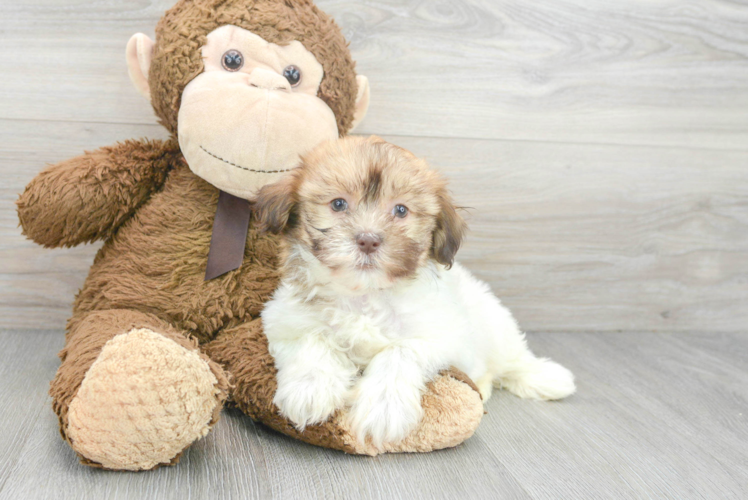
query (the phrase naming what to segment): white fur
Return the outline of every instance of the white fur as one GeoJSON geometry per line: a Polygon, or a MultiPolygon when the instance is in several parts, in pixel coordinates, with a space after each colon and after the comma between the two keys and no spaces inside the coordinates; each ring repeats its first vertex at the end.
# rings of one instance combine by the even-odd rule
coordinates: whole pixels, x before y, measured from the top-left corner
{"type": "Polygon", "coordinates": [[[548,359],[536,358],[530,351],[512,315],[490,291],[489,287],[457,263],[450,270],[430,260],[414,277],[397,281],[390,288],[374,289],[366,286],[365,270],[346,286],[299,244],[290,253],[300,264],[284,277],[272,300],[267,303],[262,315],[270,350],[278,370],[278,388],[274,401],[282,413],[300,428],[325,421],[336,409],[349,406],[352,429],[361,441],[369,437],[376,446],[402,439],[416,427],[422,417],[421,398],[427,382],[450,365],[464,371],[478,386],[484,401],[490,397],[493,385],[501,386],[522,398],[559,399],[575,392],[573,373],[548,359]]]}

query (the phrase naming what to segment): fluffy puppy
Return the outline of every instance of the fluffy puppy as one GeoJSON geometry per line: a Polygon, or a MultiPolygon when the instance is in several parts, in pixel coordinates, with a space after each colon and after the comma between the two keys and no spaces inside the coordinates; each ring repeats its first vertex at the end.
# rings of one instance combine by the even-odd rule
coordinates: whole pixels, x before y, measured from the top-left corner
{"type": "Polygon", "coordinates": [[[270,349],[276,363],[278,388],[274,400],[281,413],[300,427],[325,421],[335,410],[349,406],[351,428],[361,441],[368,439],[376,446],[402,439],[417,426],[422,416],[421,399],[426,383],[441,370],[452,365],[469,375],[478,387],[485,402],[496,384],[523,398],[560,399],[575,392],[572,372],[549,360],[534,357],[511,314],[490,291],[489,287],[453,261],[466,228],[452,201],[443,178],[411,153],[375,137],[367,139],[352,137],[324,144],[302,159],[302,165],[283,180],[260,190],[255,207],[261,228],[285,235],[285,262],[281,284],[261,314],[270,349]]]}

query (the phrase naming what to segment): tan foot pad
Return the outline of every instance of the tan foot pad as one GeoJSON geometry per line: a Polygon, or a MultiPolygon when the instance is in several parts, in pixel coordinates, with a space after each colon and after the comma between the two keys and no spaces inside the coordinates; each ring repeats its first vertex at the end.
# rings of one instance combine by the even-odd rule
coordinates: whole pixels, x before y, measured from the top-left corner
{"type": "Polygon", "coordinates": [[[214,410],[219,401],[218,383],[207,362],[200,358],[197,352],[188,350],[171,340],[148,329],[135,329],[110,339],[87,373],[77,394],[69,406],[67,435],[74,450],[89,460],[110,469],[139,470],[150,469],[160,464],[168,463],[192,442],[208,433],[214,410]]]}

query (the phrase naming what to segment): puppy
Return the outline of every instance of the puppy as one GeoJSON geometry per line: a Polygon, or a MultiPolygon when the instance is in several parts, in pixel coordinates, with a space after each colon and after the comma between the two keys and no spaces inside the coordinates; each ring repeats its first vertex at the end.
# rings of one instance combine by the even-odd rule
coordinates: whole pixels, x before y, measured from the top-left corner
{"type": "Polygon", "coordinates": [[[259,193],[255,208],[261,229],[284,235],[284,264],[281,284],[262,312],[265,333],[278,371],[275,404],[299,429],[327,420],[338,408],[349,407],[350,428],[362,442],[368,438],[376,446],[401,440],[415,428],[422,417],[421,397],[428,381],[451,364],[464,372],[477,384],[484,402],[490,397],[493,385],[503,387],[522,398],[561,399],[576,391],[572,373],[548,359],[535,358],[513,318],[486,286],[453,260],[466,228],[448,193],[444,179],[411,153],[375,137],[366,139],[351,137],[324,144],[302,159],[302,165],[278,183],[264,187],[259,193]]]}

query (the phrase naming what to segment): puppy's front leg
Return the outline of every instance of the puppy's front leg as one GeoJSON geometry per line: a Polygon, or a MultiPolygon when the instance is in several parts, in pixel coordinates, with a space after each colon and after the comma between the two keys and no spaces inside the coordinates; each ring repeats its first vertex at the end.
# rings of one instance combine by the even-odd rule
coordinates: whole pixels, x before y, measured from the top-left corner
{"type": "Polygon", "coordinates": [[[344,354],[331,348],[321,334],[311,334],[297,339],[272,342],[270,351],[274,358],[277,370],[277,389],[273,402],[279,409],[281,414],[293,422],[298,429],[303,431],[306,426],[326,421],[334,411],[344,405],[357,372],[357,368],[344,354]]]}
{"type": "Polygon", "coordinates": [[[437,373],[438,368],[427,362],[426,357],[419,355],[418,345],[388,347],[376,355],[368,365],[353,392],[353,401],[349,415],[349,422],[352,430],[362,444],[368,436],[376,447],[381,447],[385,443],[400,441],[417,426],[423,415],[421,400],[427,381],[437,373]]]}

